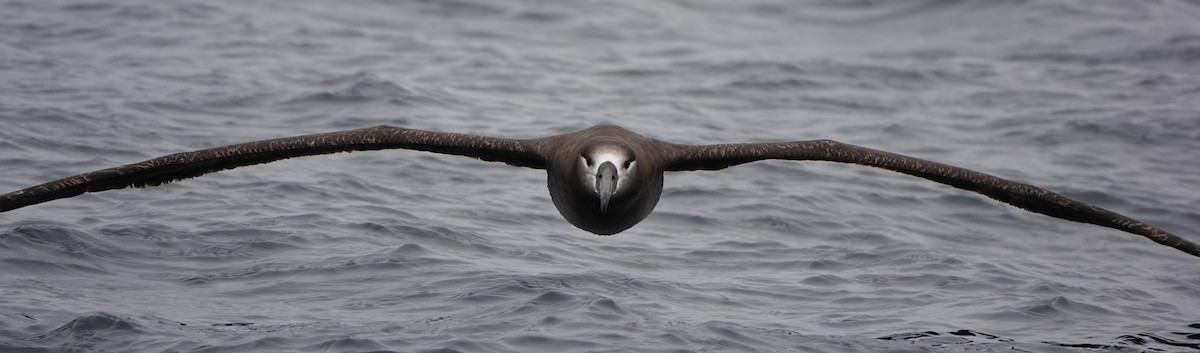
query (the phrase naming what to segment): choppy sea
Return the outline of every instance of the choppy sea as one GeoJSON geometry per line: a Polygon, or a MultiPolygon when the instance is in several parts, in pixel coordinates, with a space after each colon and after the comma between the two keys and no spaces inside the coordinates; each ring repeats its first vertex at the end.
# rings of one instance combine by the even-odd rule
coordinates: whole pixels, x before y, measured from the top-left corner
{"type": "MultiPolygon", "coordinates": [[[[544,171],[413,151],[377,151],[304,158],[233,170],[159,187],[88,194],[0,214],[0,352],[1200,352],[1200,260],[1132,234],[1031,214],[971,193],[891,172],[821,162],[758,162],[721,171],[668,174],[661,204],[645,222],[621,234],[602,238],[575,228],[559,217],[547,194],[544,171]]],[[[395,0],[356,1],[0,0],[0,194],[84,172],[174,153],[262,139],[381,125],[524,138],[568,132],[600,123],[615,123],[647,135],[677,143],[758,142],[827,138],[949,163],[1033,184],[1146,221],[1196,242],[1200,233],[1200,1],[1054,0],[573,1],[395,0]]]]}

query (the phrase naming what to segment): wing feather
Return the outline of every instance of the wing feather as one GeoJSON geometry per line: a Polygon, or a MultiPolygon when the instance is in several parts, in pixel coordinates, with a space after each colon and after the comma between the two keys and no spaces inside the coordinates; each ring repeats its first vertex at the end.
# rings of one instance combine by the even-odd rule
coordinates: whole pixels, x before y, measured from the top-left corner
{"type": "Polygon", "coordinates": [[[136,163],[77,175],[35,186],[0,196],[0,212],[58,199],[76,196],[84,193],[132,187],[148,187],[228,169],[271,162],[290,158],[344,152],[395,149],[407,149],[466,156],[489,161],[496,161],[518,166],[545,169],[545,158],[527,146],[529,140],[508,139],[474,135],[426,131],[388,126],[377,126],[369,128],[265,140],[189,152],[177,153],[136,163]]]}
{"type": "Polygon", "coordinates": [[[703,170],[716,170],[753,161],[772,159],[828,161],[861,165],[885,169],[926,179],[958,188],[976,192],[997,200],[1029,211],[1067,220],[1098,225],[1144,236],[1154,241],[1200,257],[1200,245],[1132,218],[1095,206],[1074,200],[1036,186],[1017,182],[963,168],[902,155],[828,140],[790,142],[706,145],[674,145],[674,153],[666,169],[670,171],[703,170]]]}

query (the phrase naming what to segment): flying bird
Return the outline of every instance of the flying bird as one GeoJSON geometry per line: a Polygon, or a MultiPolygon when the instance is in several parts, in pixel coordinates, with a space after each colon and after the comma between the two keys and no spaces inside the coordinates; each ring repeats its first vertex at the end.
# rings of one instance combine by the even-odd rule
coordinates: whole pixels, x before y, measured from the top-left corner
{"type": "Polygon", "coordinates": [[[827,161],[876,167],[914,176],[985,195],[996,200],[1030,211],[1058,218],[1108,227],[1143,236],[1200,258],[1200,246],[1163,230],[1105,209],[1074,200],[1041,188],[962,168],[898,154],[828,140],[700,145],[677,144],[646,137],[615,125],[600,125],[571,133],[535,139],[515,139],[420,130],[386,126],[273,139],[173,154],[136,163],[77,175],[16,191],[0,196],[0,212],[85,193],[124,188],[153,186],[223,170],[297,157],[344,152],[392,149],[406,149],[465,156],[517,166],[546,170],[551,199],[563,217],[578,228],[600,235],[616,234],[637,224],[652,212],[662,194],[664,173],[671,171],[718,170],[741,164],[768,159],[827,161]]]}

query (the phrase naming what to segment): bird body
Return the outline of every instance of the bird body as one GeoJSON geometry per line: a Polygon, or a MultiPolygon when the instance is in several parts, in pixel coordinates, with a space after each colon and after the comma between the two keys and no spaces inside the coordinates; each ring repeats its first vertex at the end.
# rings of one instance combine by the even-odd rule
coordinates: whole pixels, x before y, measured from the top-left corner
{"type": "Polygon", "coordinates": [[[599,235],[612,235],[630,228],[648,216],[657,204],[662,192],[666,143],[645,137],[615,125],[599,125],[573,133],[555,136],[534,142],[549,156],[546,163],[548,186],[552,200],[562,216],[575,226],[599,235]],[[595,187],[588,187],[603,181],[597,177],[601,165],[607,163],[617,170],[616,192],[612,193],[609,200],[603,202],[595,187]]]}
{"type": "Polygon", "coordinates": [[[386,126],[258,141],[190,152],[177,153],[132,164],[85,173],[0,195],[0,213],[43,202],[104,190],[153,186],[223,170],[297,157],[342,152],[395,149],[407,149],[465,156],[547,171],[547,184],[553,203],[566,220],[579,228],[600,235],[616,234],[637,224],[650,214],[661,196],[665,171],[717,170],[741,164],[769,159],[824,161],[876,167],[926,179],[954,187],[975,192],[1026,210],[1058,218],[1108,227],[1143,236],[1200,258],[1200,245],[1134,219],[1033,186],[954,166],[829,140],[698,145],[675,144],[647,137],[614,125],[599,125],[571,133],[532,139],[516,139],[420,130],[386,126]]]}

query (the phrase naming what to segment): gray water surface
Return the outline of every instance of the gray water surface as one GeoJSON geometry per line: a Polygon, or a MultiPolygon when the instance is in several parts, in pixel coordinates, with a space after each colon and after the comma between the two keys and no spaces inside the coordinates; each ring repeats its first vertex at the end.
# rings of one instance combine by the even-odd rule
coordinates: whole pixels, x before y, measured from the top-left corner
{"type": "MultiPolygon", "coordinates": [[[[160,187],[88,194],[0,214],[0,352],[362,352],[908,352],[1183,352],[1200,350],[1200,260],[1136,235],[1035,215],[965,191],[890,172],[831,163],[759,162],[721,171],[668,174],[663,199],[648,220],[624,233],[602,238],[574,228],[560,217],[549,200],[543,171],[413,151],[378,151],[303,158],[223,172],[160,187]]],[[[515,137],[540,137],[609,122],[677,143],[780,141],[827,138],[949,163],[1033,184],[1137,218],[1200,242],[1200,3],[1193,1],[353,1],[24,1],[0,2],[0,192],[163,155],[254,140],[381,125],[515,137]]]]}

